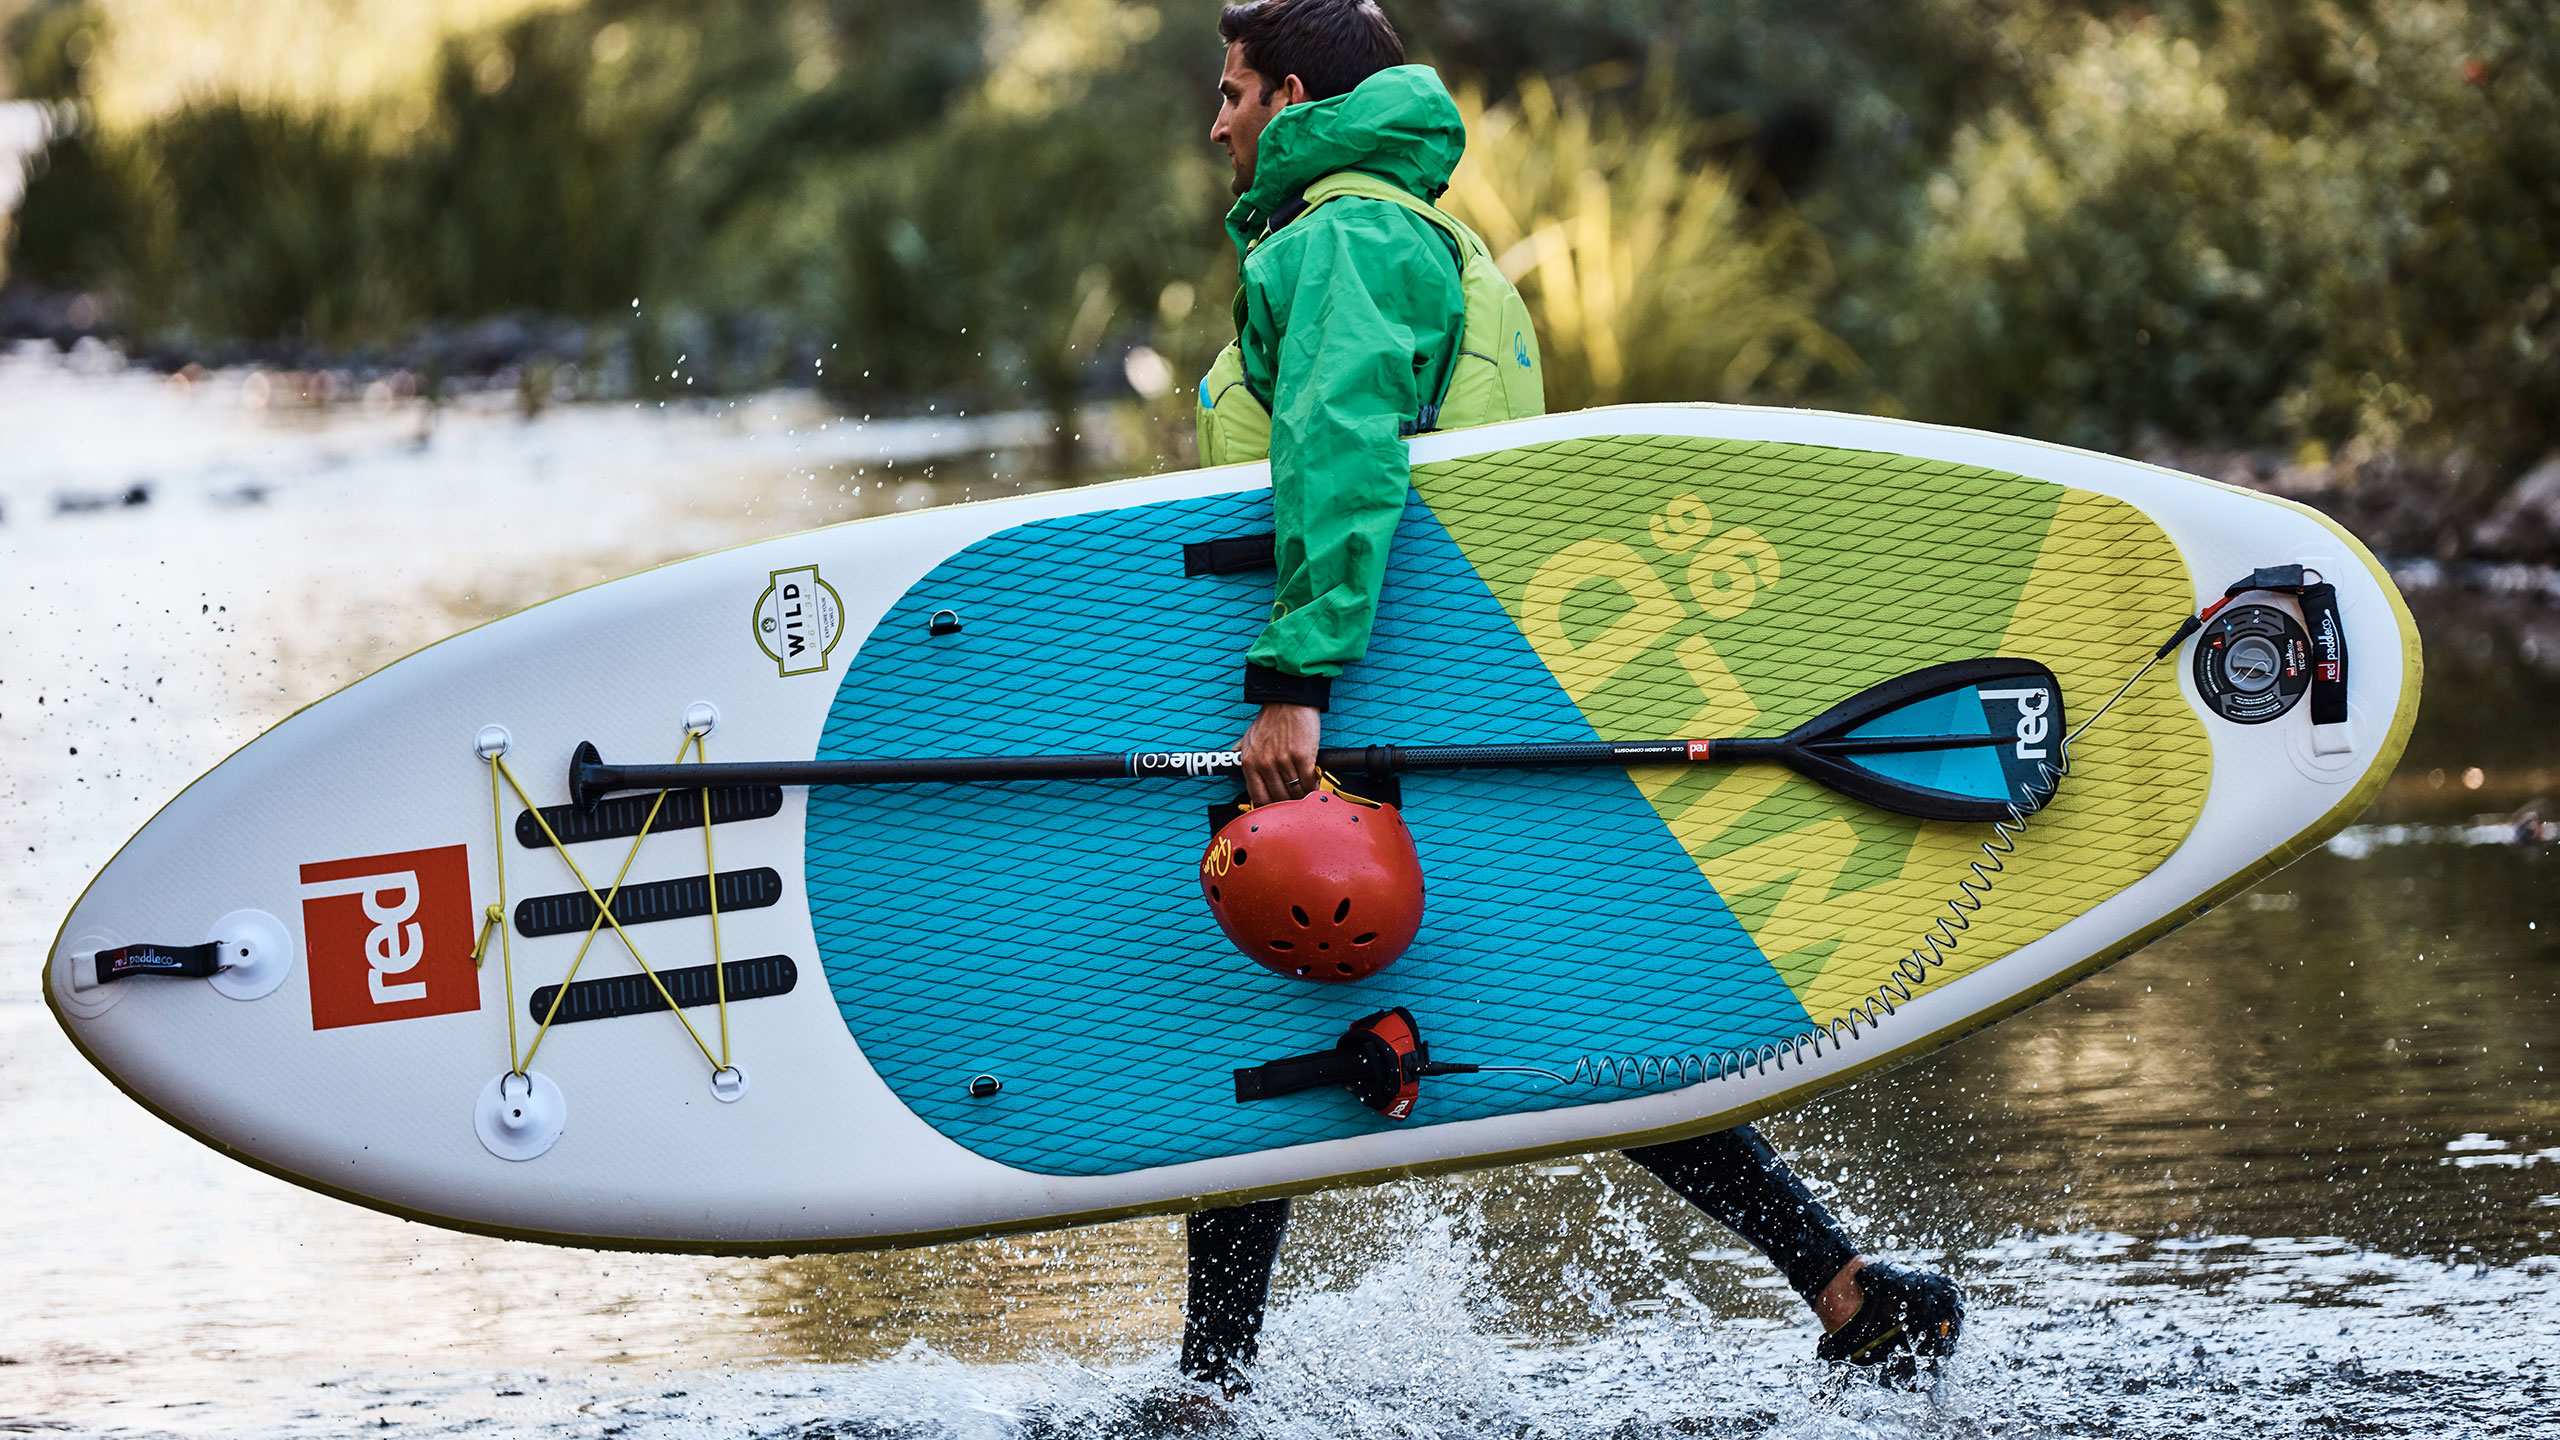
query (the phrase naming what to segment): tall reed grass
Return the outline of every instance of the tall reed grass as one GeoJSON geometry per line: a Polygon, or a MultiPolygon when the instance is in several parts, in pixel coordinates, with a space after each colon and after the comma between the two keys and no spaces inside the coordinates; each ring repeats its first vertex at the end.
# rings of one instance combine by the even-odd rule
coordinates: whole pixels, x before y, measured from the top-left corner
{"type": "Polygon", "coordinates": [[[1701,121],[1657,100],[1636,110],[1597,111],[1578,90],[1531,76],[1504,102],[1488,106],[1477,92],[1462,96],[1470,147],[1441,203],[1481,233],[1537,319],[1550,408],[1563,409],[1633,400],[1786,399],[1837,386],[1857,373],[1858,359],[1820,321],[1833,278],[1821,237],[1778,201],[1755,207],[1744,175],[1716,158],[1731,151],[1732,125],[1701,121]]]}

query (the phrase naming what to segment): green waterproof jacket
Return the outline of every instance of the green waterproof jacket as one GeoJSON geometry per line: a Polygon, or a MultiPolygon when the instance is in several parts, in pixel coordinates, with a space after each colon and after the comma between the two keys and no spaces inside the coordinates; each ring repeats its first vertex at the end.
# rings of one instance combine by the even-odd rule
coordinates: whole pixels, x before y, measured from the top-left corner
{"type": "MultiPolygon", "coordinates": [[[[1363,196],[1333,199],[1295,217],[1301,192],[1322,176],[1345,170],[1371,175],[1425,201],[1438,198],[1463,153],[1466,135],[1458,108],[1432,69],[1412,64],[1380,71],[1346,94],[1285,108],[1260,136],[1253,186],[1232,208],[1225,223],[1243,262],[1237,313],[1243,382],[1269,414],[1278,578],[1270,621],[1248,652],[1247,697],[1323,705],[1330,678],[1366,652],[1390,545],[1410,483],[1405,436],[1424,406],[1439,395],[1465,306],[1458,260],[1443,229],[1401,205],[1363,196]]],[[[1204,386],[1202,406],[1218,403],[1204,386]]]]}

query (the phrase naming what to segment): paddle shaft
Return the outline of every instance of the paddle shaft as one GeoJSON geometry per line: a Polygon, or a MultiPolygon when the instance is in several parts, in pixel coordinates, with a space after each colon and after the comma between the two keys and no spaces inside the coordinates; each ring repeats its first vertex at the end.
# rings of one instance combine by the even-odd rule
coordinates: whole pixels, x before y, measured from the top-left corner
{"type": "MultiPolygon", "coordinates": [[[[1241,756],[1235,751],[1145,751],[1039,756],[931,757],[690,764],[607,765],[583,745],[571,766],[571,791],[581,806],[614,792],[730,786],[866,786],[935,783],[1228,777],[1241,773],[1241,756]]],[[[1340,747],[1319,750],[1319,765],[1332,772],[1369,774],[1492,768],[1540,769],[1790,760],[1799,749],[1835,755],[1977,747],[2002,743],[2005,737],[1988,736],[1846,737],[1803,745],[1781,738],[1435,746],[1340,747]]]]}

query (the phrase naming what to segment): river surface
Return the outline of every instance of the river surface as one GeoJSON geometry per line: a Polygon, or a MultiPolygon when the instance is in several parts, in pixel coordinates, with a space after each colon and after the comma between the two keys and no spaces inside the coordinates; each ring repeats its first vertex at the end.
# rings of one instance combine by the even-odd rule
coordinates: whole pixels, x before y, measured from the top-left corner
{"type": "MultiPolygon", "coordinates": [[[[1184,1255],[1178,1223],[1160,1219],[885,1255],[746,1260],[603,1254],[450,1234],[323,1198],[229,1162],[147,1116],[76,1056],[38,997],[38,965],[65,908],[113,850],[180,786],[290,711],[439,636],[569,588],[688,553],[863,514],[1022,489],[1045,428],[1027,417],[864,419],[791,394],[681,408],[569,405],[526,417],[508,396],[427,411],[386,391],[321,398],[303,376],[221,373],[186,382],[26,352],[0,359],[0,1137],[0,1434],[976,1437],[1155,1434],[1143,1402],[1171,1384],[1184,1255]]],[[[2436,588],[2412,596],[2430,643],[2424,713],[2400,775],[2354,830],[2206,918],[2022,1016],[1763,1126],[1878,1253],[1948,1268],[1973,1296],[1964,1355],[1925,1393],[1836,1385],[1811,1359],[1815,1327],[1767,1265],[1612,1155],[1305,1200],[1284,1254],[1260,1389],[1206,1433],[1280,1437],[2560,1435],[2560,1089],[2560,888],[2549,843],[2514,839],[2519,808],[2560,819],[2560,620],[2545,602],[2436,588]]]]}

